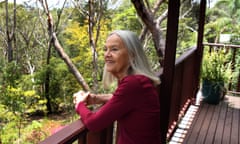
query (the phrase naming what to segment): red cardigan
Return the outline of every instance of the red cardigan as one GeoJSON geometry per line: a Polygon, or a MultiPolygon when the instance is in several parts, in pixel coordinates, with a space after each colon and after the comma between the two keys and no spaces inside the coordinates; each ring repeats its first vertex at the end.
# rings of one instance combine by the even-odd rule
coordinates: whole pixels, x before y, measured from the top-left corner
{"type": "Polygon", "coordinates": [[[117,90],[113,93],[113,97],[96,112],[92,112],[87,108],[83,102],[79,103],[79,104],[76,110],[80,115],[83,122],[90,131],[98,131],[111,125],[116,119],[118,123],[118,144],[160,144],[160,128],[159,124],[160,120],[160,109],[158,95],[156,89],[153,85],[150,79],[142,75],[131,75],[125,77],[119,82],[117,90]]]}

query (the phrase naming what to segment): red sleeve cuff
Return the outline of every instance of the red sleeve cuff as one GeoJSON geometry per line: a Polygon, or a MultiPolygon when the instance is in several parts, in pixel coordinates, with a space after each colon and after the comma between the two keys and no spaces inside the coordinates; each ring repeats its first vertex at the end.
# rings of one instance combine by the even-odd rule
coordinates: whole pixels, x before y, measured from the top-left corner
{"type": "Polygon", "coordinates": [[[85,107],[86,109],[85,102],[81,102],[79,103],[78,103],[77,107],[75,107],[76,112],[80,115],[80,111],[82,107],[85,107]]]}

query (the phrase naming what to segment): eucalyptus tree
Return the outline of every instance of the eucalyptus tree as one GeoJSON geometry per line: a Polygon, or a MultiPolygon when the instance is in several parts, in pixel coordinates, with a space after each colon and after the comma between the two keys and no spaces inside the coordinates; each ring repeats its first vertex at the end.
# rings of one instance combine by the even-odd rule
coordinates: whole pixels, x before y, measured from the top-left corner
{"type": "Polygon", "coordinates": [[[80,9],[82,14],[86,15],[83,17],[86,17],[87,15],[88,25],[89,41],[89,45],[91,49],[92,53],[92,67],[93,71],[92,75],[93,79],[93,84],[92,88],[94,92],[97,92],[98,88],[98,63],[98,59],[97,46],[99,38],[101,27],[102,27],[101,22],[103,17],[104,11],[105,9],[106,11],[107,1],[102,0],[98,1],[92,0],[88,0],[88,5],[87,3],[88,9],[88,14],[84,13],[84,10],[80,9]]]}
{"type": "MultiPolygon", "coordinates": [[[[1,18],[0,23],[0,65],[2,68],[7,61],[6,55],[7,53],[7,41],[5,31],[5,11],[4,6],[5,8],[5,2],[3,1],[4,2],[0,2],[0,20],[1,18]]],[[[2,73],[2,69],[1,68],[0,73],[2,73]]],[[[2,82],[0,79],[0,83],[2,82]]],[[[1,80],[1,76],[0,78],[1,80]]]]}
{"type": "MultiPolygon", "coordinates": [[[[106,22],[101,18],[105,16],[103,13],[107,6],[107,1],[73,1],[74,8],[68,8],[73,10],[71,14],[68,18],[63,24],[67,25],[66,29],[66,33],[61,34],[61,31],[57,31],[56,27],[59,20],[63,21],[62,20],[61,14],[67,9],[64,6],[56,12],[59,14],[56,22],[54,22],[55,18],[51,13],[55,11],[49,11],[46,0],[41,2],[48,19],[48,25],[44,25],[47,27],[49,36],[49,51],[51,45],[52,45],[67,65],[70,71],[75,77],[77,81],[81,85],[83,90],[89,91],[90,89],[89,84],[93,91],[99,90],[97,86],[100,76],[98,66],[98,57],[97,53],[101,52],[101,51],[98,45],[100,37],[104,37],[106,35],[102,29],[105,25],[106,22]],[[70,48],[69,50],[69,46],[73,47],[73,40],[68,38],[74,35],[84,35],[84,38],[88,39],[82,39],[76,38],[83,43],[87,40],[88,44],[83,46],[83,44],[79,45],[74,44],[75,48],[74,49],[75,52],[79,48],[84,47],[88,49],[91,53],[92,59],[90,65],[88,62],[88,67],[90,66],[92,68],[91,77],[87,77],[88,82],[83,78],[82,73],[86,73],[90,69],[86,69],[86,65],[81,65],[83,72],[78,70],[74,61],[75,57],[81,56],[82,54],[78,55],[74,54],[70,48]],[[80,27],[84,27],[87,28],[87,32],[85,32],[86,28],[82,31],[78,31],[77,33],[67,33],[71,29],[70,25],[76,24],[78,22],[75,28],[77,28],[72,30],[75,31],[80,27]],[[68,42],[64,40],[68,40],[72,45],[61,45],[68,42]],[[65,50],[70,53],[74,55],[68,55],[65,50]]],[[[86,59],[80,57],[80,63],[86,62],[86,59]]],[[[49,86],[45,86],[46,89],[49,86]]],[[[51,79],[46,80],[46,82],[51,79]]]]}
{"type": "Polygon", "coordinates": [[[16,48],[16,40],[15,36],[16,24],[16,0],[14,0],[14,3],[12,8],[13,10],[13,14],[12,18],[10,18],[9,11],[9,9],[8,0],[5,0],[6,18],[6,32],[7,46],[7,50],[8,62],[9,62],[13,61],[13,49],[16,48]],[[9,20],[13,19],[12,20],[12,21],[9,20]]]}
{"type": "Polygon", "coordinates": [[[16,70],[17,70],[16,57],[16,48],[17,50],[16,41],[16,2],[15,0],[14,4],[10,3],[6,0],[5,0],[0,3],[1,11],[0,24],[0,28],[1,52],[1,59],[0,66],[1,64],[0,76],[0,80],[1,80],[0,84],[4,86],[6,86],[9,84],[14,85],[14,79],[19,77],[19,72],[17,71],[9,71],[9,72],[7,75],[5,71],[6,66],[8,66],[16,70]],[[11,79],[6,79],[9,78],[11,79]]]}
{"type": "Polygon", "coordinates": [[[151,32],[152,38],[156,52],[159,58],[159,63],[162,64],[165,50],[165,45],[164,34],[161,28],[161,24],[167,17],[168,11],[164,5],[165,3],[166,5],[165,1],[162,0],[154,1],[152,6],[148,0],[145,1],[141,0],[131,0],[135,8],[138,15],[141,19],[145,26],[144,27],[142,33],[141,39],[143,39],[144,35],[148,32],[147,31],[151,32]],[[161,6],[163,6],[163,10],[160,11],[163,12],[159,14],[161,15],[156,15],[161,6]]]}
{"type": "Polygon", "coordinates": [[[1,36],[0,35],[1,42],[1,62],[0,81],[1,79],[0,88],[0,97],[1,99],[0,104],[4,109],[5,113],[9,113],[9,115],[0,115],[6,118],[0,118],[1,119],[6,119],[5,121],[1,121],[1,124],[4,124],[4,129],[11,125],[17,132],[11,135],[6,131],[0,133],[4,135],[3,139],[3,143],[7,143],[20,142],[22,135],[22,129],[26,121],[28,114],[33,113],[39,110],[44,111],[45,104],[44,104],[42,97],[39,96],[37,92],[33,87],[34,83],[32,77],[36,67],[39,66],[39,62],[41,62],[41,55],[42,53],[36,41],[39,37],[34,37],[39,35],[39,32],[36,27],[37,19],[33,9],[28,9],[20,5],[13,4],[6,2],[1,4],[1,8],[3,4],[7,7],[1,16],[0,30],[1,36]],[[9,11],[14,7],[14,11],[9,11]],[[3,22],[4,18],[6,20],[3,22]],[[6,137],[11,137],[9,139],[6,137]]]}
{"type": "MultiPolygon", "coordinates": [[[[51,48],[53,45],[59,55],[64,61],[67,65],[70,70],[74,75],[77,79],[80,84],[86,89],[89,89],[82,76],[78,71],[76,67],[72,62],[68,55],[66,53],[61,45],[57,36],[58,28],[61,18],[64,8],[64,6],[66,2],[66,0],[65,0],[63,5],[62,8],[57,11],[57,18],[56,22],[55,22],[50,10],[48,6],[47,0],[41,0],[40,2],[44,11],[47,16],[47,23],[46,21],[42,21],[43,25],[44,25],[45,29],[47,29],[46,33],[48,33],[48,37],[47,35],[48,40],[46,44],[48,48],[46,63],[49,67],[50,63],[50,59],[52,55],[51,48]]],[[[51,68],[50,70],[47,66],[45,80],[44,79],[45,88],[45,96],[47,100],[47,102],[48,112],[51,113],[53,112],[53,109],[51,104],[52,100],[50,93],[50,82],[51,68]]],[[[40,15],[41,17],[43,16],[41,15],[40,15]]]]}
{"type": "Polygon", "coordinates": [[[7,6],[5,11],[1,15],[0,32],[1,46],[1,63],[3,67],[7,67],[9,65],[5,62],[13,61],[16,66],[20,67],[20,71],[14,70],[8,74],[18,72],[22,74],[29,74],[33,75],[33,73],[36,67],[39,64],[42,52],[40,51],[43,49],[36,48],[39,46],[37,42],[40,38],[39,35],[41,35],[39,32],[40,27],[35,25],[39,22],[35,12],[33,12],[33,9],[28,9],[22,5],[15,5],[15,6],[11,3],[7,4],[3,1],[0,6],[3,7],[3,3],[6,7],[7,6]],[[9,8],[14,8],[14,11],[9,11],[9,8]],[[2,20],[5,19],[5,21],[2,20]]]}
{"type": "MultiPolygon", "coordinates": [[[[165,45],[166,25],[168,13],[168,2],[163,0],[131,0],[141,21],[142,25],[142,31],[140,35],[140,39],[143,41],[145,40],[149,40],[149,36],[151,35],[151,38],[155,48],[155,53],[156,51],[160,64],[164,63],[163,62],[164,55],[165,49],[165,45]]],[[[182,0],[181,3],[179,21],[180,22],[179,27],[178,50],[179,51],[181,51],[196,43],[197,21],[196,22],[199,6],[199,4],[194,2],[190,0],[182,0]],[[180,48],[183,47],[185,48],[180,48]]]]}
{"type": "Polygon", "coordinates": [[[71,22],[65,32],[67,36],[65,40],[67,45],[73,47],[78,47],[78,55],[75,54],[75,60],[82,66],[78,68],[83,74],[90,85],[93,92],[98,92],[99,88],[98,83],[102,74],[102,68],[103,62],[102,56],[103,50],[102,48],[104,40],[108,32],[108,28],[110,24],[109,17],[109,13],[107,13],[108,5],[108,1],[104,0],[98,1],[87,0],[85,1],[73,1],[74,7],[74,11],[71,22]],[[90,69],[87,69],[83,67],[86,63],[90,69]]]}

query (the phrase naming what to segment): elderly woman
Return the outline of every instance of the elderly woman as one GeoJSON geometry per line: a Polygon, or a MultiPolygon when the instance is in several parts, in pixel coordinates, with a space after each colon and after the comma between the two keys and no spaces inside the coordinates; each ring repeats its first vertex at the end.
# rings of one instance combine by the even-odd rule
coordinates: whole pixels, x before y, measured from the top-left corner
{"type": "Polygon", "coordinates": [[[103,81],[104,86],[107,87],[114,81],[118,81],[118,86],[113,94],[96,94],[86,93],[82,91],[74,94],[75,106],[77,113],[80,115],[83,122],[90,131],[98,131],[107,127],[115,121],[118,121],[118,137],[117,144],[160,144],[160,128],[159,124],[160,118],[160,110],[158,94],[155,86],[159,84],[160,82],[159,78],[151,71],[147,58],[144,52],[140,41],[135,33],[125,30],[118,30],[112,32],[108,37],[105,44],[104,53],[105,64],[104,68],[103,81]],[[95,103],[105,103],[98,111],[94,112],[90,111],[87,107],[87,104],[92,104],[95,103]]]}

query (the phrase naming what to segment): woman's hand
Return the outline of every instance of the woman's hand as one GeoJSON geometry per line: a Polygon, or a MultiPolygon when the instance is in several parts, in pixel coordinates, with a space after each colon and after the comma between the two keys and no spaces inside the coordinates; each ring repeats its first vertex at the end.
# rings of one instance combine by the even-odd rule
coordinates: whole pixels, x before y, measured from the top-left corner
{"type": "Polygon", "coordinates": [[[97,100],[97,95],[92,93],[89,93],[89,94],[86,101],[87,102],[87,106],[88,105],[96,104],[97,100]]]}
{"type": "Polygon", "coordinates": [[[80,91],[76,93],[74,93],[73,97],[73,101],[75,105],[75,109],[77,107],[80,102],[86,102],[89,95],[89,92],[80,91]]]}

